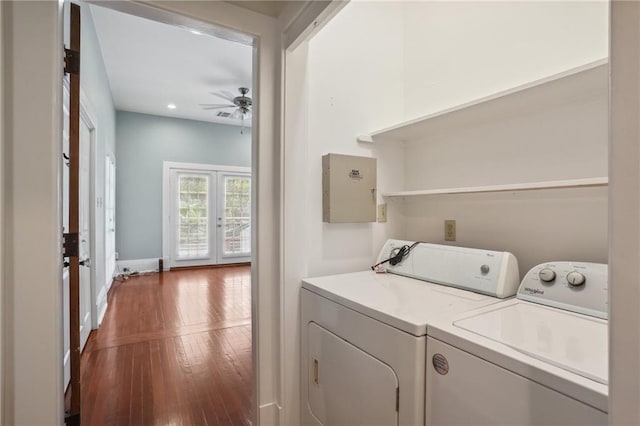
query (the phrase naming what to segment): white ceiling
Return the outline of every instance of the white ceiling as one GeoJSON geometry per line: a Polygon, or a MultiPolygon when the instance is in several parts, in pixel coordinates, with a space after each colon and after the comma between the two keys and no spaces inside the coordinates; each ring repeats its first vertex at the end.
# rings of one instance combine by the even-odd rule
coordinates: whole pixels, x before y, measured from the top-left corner
{"type": "MultiPolygon", "coordinates": [[[[251,89],[252,47],[207,35],[198,35],[189,30],[145,19],[97,6],[91,4],[90,8],[99,40],[116,109],[165,116],[239,125],[240,121],[216,116],[218,111],[233,112],[234,108],[204,111],[199,104],[226,104],[231,103],[210,93],[225,90],[239,96],[238,87],[247,87],[251,89]],[[166,107],[171,103],[175,104],[177,109],[171,110],[166,107]]],[[[251,90],[249,96],[254,96],[251,90]]]]}

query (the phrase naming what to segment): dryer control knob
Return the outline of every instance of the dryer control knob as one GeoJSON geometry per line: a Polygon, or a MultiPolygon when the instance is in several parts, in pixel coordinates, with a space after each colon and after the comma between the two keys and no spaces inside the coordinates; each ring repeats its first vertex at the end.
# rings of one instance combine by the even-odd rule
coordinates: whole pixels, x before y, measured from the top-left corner
{"type": "Polygon", "coordinates": [[[586,280],[585,276],[581,273],[576,271],[573,271],[568,274],[566,278],[568,283],[572,286],[580,286],[584,284],[586,280]]]}
{"type": "Polygon", "coordinates": [[[490,272],[490,268],[489,265],[483,264],[480,268],[481,273],[484,275],[488,274],[490,272]]]}
{"type": "Polygon", "coordinates": [[[543,268],[539,273],[539,277],[541,281],[546,282],[551,282],[555,280],[556,276],[556,274],[552,269],[548,268],[543,268]]]}

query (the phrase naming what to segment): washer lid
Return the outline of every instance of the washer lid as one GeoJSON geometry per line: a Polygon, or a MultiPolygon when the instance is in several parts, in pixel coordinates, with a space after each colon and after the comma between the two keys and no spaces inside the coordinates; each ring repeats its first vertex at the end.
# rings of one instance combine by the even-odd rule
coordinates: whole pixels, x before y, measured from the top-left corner
{"type": "Polygon", "coordinates": [[[426,335],[427,324],[435,319],[472,310],[476,308],[499,302],[500,299],[463,290],[448,287],[419,280],[390,274],[377,274],[372,271],[360,272],[304,279],[303,288],[399,329],[416,336],[426,335]]]}
{"type": "Polygon", "coordinates": [[[527,302],[519,301],[518,302],[454,322],[455,326],[504,344],[518,351],[602,384],[608,384],[608,330],[607,321],[527,302]]]}

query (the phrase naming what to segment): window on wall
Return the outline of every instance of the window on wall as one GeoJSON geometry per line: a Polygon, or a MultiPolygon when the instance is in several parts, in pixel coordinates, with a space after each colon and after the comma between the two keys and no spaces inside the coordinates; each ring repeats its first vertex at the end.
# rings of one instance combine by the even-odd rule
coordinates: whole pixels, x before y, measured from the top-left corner
{"type": "Polygon", "coordinates": [[[247,176],[233,176],[225,175],[223,184],[224,222],[223,251],[225,256],[234,255],[245,254],[250,252],[251,242],[251,224],[250,185],[251,179],[247,176]]]}
{"type": "Polygon", "coordinates": [[[179,258],[196,258],[207,257],[209,253],[209,176],[205,175],[183,174],[179,174],[179,194],[178,255],[179,258]]]}

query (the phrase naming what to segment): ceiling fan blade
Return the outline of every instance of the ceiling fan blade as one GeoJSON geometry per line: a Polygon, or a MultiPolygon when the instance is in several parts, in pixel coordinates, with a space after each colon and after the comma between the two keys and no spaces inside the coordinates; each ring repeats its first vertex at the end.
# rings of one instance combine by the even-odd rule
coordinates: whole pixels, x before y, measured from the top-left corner
{"type": "Polygon", "coordinates": [[[222,109],[236,107],[233,105],[221,105],[217,106],[214,105],[210,106],[202,106],[200,107],[204,110],[207,110],[222,109]]]}
{"type": "Polygon", "coordinates": [[[235,97],[233,94],[227,91],[223,90],[216,92],[209,92],[212,94],[228,101],[233,102],[233,101],[235,97]]]}
{"type": "Polygon", "coordinates": [[[231,104],[199,104],[200,106],[205,107],[235,107],[235,105],[231,104]]]}
{"type": "Polygon", "coordinates": [[[233,99],[237,96],[240,96],[238,95],[233,93],[227,90],[219,90],[219,94],[220,93],[225,96],[231,99],[233,99]]]}

